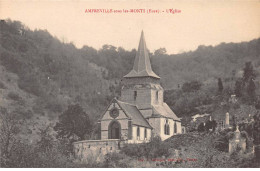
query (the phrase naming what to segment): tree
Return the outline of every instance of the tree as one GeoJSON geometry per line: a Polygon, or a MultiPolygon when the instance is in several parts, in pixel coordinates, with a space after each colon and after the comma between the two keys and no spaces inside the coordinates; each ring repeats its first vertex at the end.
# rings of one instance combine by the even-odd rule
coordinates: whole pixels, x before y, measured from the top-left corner
{"type": "Polygon", "coordinates": [[[1,165],[5,166],[9,161],[11,154],[17,142],[17,138],[16,136],[19,132],[21,123],[20,119],[16,113],[9,113],[6,108],[0,108],[0,165],[1,165]]]}
{"type": "Polygon", "coordinates": [[[239,80],[236,81],[235,86],[235,90],[234,90],[237,97],[241,97],[242,96],[243,88],[242,82],[240,78],[239,80]]]}
{"type": "Polygon", "coordinates": [[[200,123],[198,127],[198,132],[204,132],[205,130],[205,128],[204,123],[200,123]]]}
{"type": "Polygon", "coordinates": [[[190,81],[192,82],[187,82],[183,84],[182,89],[184,92],[195,92],[199,90],[200,90],[200,89],[202,85],[202,83],[198,81],[190,81]]]}
{"type": "Polygon", "coordinates": [[[218,78],[218,91],[221,92],[223,91],[223,84],[221,78],[218,78]]]}
{"type": "Polygon", "coordinates": [[[56,130],[58,134],[58,137],[63,138],[73,138],[75,134],[77,136],[78,136],[80,140],[83,140],[87,134],[89,136],[92,131],[93,125],[92,127],[92,122],[89,117],[88,114],[85,113],[82,107],[78,104],[75,105],[69,105],[67,110],[60,115],[59,118],[59,122],[57,122],[54,128],[55,132],[56,130]]]}
{"type": "Polygon", "coordinates": [[[212,131],[215,131],[217,124],[218,123],[214,120],[210,121],[211,120],[208,120],[205,125],[205,129],[204,127],[205,131],[209,131],[209,129],[212,129],[212,131]]]}
{"type": "Polygon", "coordinates": [[[244,70],[243,77],[244,83],[249,82],[251,79],[255,79],[256,75],[255,71],[253,67],[252,62],[246,62],[245,64],[245,68],[242,70],[244,70]]]}
{"type": "Polygon", "coordinates": [[[256,113],[253,117],[254,119],[253,128],[253,133],[254,143],[255,145],[259,145],[260,143],[260,133],[259,135],[260,129],[260,112],[256,113]]]}
{"type": "Polygon", "coordinates": [[[247,87],[247,93],[249,97],[249,99],[254,101],[255,100],[256,92],[255,94],[256,87],[254,82],[253,79],[250,79],[247,87]]]}

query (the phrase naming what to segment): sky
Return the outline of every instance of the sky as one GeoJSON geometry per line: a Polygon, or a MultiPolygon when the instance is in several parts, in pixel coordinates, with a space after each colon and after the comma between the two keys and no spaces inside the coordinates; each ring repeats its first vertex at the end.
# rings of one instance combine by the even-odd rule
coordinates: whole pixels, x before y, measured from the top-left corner
{"type": "Polygon", "coordinates": [[[132,0],[128,1],[124,0],[101,0],[99,1],[89,0],[0,0],[0,18],[3,19],[19,20],[31,29],[47,29],[52,35],[65,42],[73,42],[76,47],[80,48],[84,45],[90,46],[99,49],[105,44],[113,45],[117,47],[121,46],[127,50],[137,48],[141,32],[143,29],[148,49],[152,52],[160,48],[165,48],[169,54],[175,54],[196,49],[199,45],[214,46],[223,42],[235,42],[248,41],[260,37],[260,0],[212,0],[208,1],[204,0],[178,0],[163,0],[159,1],[151,0],[132,0]],[[120,10],[143,9],[147,12],[149,9],[161,11],[159,13],[86,13],[85,9],[105,9],[120,10]],[[166,13],[171,9],[177,9],[181,13],[166,13]]]}

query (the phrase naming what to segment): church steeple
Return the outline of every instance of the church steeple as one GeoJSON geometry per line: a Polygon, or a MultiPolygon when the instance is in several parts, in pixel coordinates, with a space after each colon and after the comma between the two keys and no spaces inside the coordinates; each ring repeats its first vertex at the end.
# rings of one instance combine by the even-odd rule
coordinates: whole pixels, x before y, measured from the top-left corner
{"type": "Polygon", "coordinates": [[[136,55],[133,68],[128,74],[123,77],[125,78],[142,77],[150,77],[157,78],[159,79],[160,77],[153,72],[151,66],[149,55],[146,47],[146,43],[144,38],[144,34],[142,30],[141,34],[141,38],[140,38],[138,50],[136,55]]]}

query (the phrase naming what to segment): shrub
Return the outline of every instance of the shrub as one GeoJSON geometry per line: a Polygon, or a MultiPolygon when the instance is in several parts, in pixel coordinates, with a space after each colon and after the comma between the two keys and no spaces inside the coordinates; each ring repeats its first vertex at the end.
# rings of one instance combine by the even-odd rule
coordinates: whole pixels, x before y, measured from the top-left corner
{"type": "Polygon", "coordinates": [[[128,166],[127,162],[122,162],[122,159],[125,159],[127,156],[126,155],[121,153],[113,152],[114,153],[110,153],[106,154],[105,159],[104,167],[117,167],[124,168],[128,167],[128,166]]]}
{"type": "Polygon", "coordinates": [[[6,87],[4,83],[0,81],[0,89],[6,89],[6,87]]]}
{"type": "Polygon", "coordinates": [[[9,92],[7,96],[9,97],[7,98],[14,100],[14,101],[18,101],[22,99],[21,98],[17,93],[13,92],[9,92]]]}
{"type": "Polygon", "coordinates": [[[170,146],[168,142],[162,142],[160,138],[161,137],[154,137],[149,143],[143,144],[129,144],[122,148],[121,152],[129,156],[136,157],[141,157],[152,158],[164,156],[167,157],[170,155],[169,148],[170,146]]]}

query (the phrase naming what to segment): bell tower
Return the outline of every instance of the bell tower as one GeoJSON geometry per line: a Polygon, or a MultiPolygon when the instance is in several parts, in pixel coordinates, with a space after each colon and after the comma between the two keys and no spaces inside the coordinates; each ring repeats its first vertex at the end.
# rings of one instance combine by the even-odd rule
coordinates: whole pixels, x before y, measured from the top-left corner
{"type": "Polygon", "coordinates": [[[140,111],[143,113],[144,117],[151,116],[152,112],[148,113],[141,111],[152,109],[152,105],[159,105],[163,103],[163,93],[164,91],[160,84],[160,77],[154,73],[151,66],[150,59],[147,49],[143,31],[142,31],[140,40],[134,63],[133,69],[126,75],[124,77],[122,81],[121,98],[122,101],[136,105],[140,111]]]}

